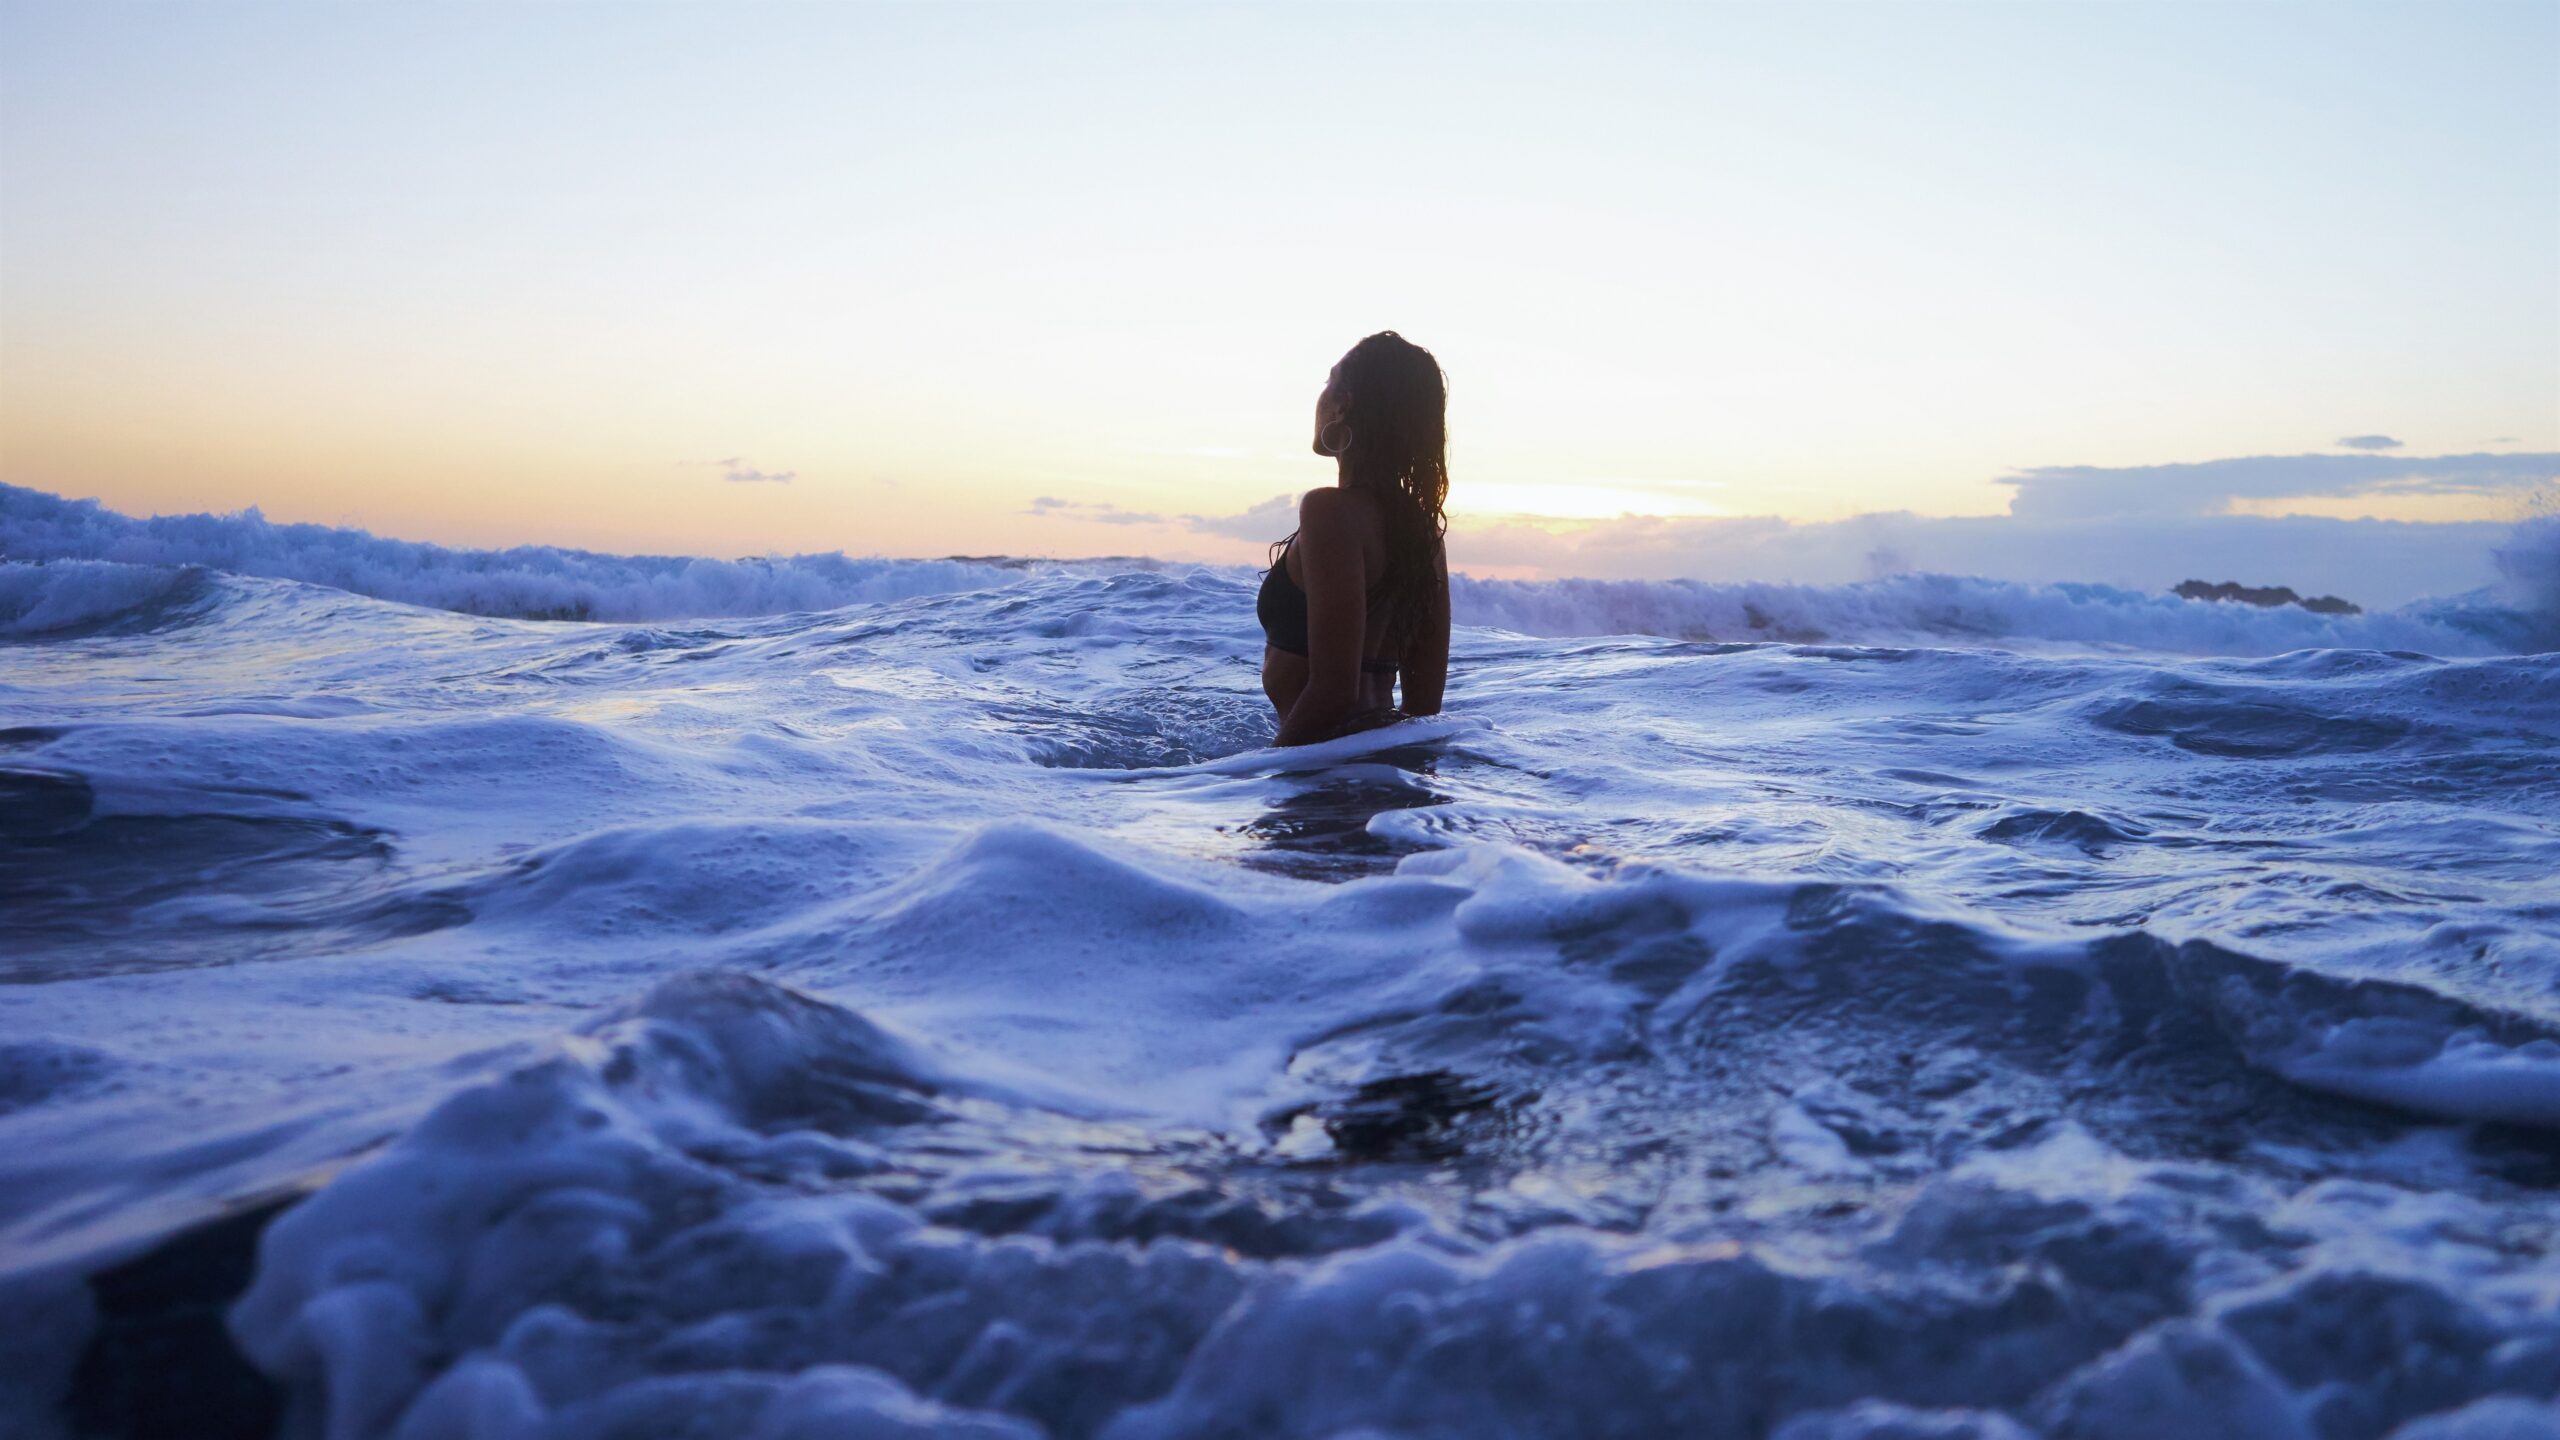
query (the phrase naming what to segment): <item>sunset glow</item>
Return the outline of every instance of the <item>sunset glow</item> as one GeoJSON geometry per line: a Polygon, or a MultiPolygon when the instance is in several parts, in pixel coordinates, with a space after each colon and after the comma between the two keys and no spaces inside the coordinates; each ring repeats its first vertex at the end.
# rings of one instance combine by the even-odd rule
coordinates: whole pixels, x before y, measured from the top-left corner
{"type": "Polygon", "coordinates": [[[547,542],[723,554],[796,549],[1251,558],[1263,543],[1210,523],[1331,479],[1305,433],[1327,366],[1359,334],[1390,326],[1435,349],[1450,373],[1456,514],[1560,517],[1998,513],[2001,476],[2040,465],[2120,466],[2323,450],[2338,436],[2386,430],[2413,455],[2560,449],[2560,206],[2551,6],[1104,7],[86,7],[18,3],[0,19],[0,479],[147,513],[241,508],[455,543],[547,542]]]}

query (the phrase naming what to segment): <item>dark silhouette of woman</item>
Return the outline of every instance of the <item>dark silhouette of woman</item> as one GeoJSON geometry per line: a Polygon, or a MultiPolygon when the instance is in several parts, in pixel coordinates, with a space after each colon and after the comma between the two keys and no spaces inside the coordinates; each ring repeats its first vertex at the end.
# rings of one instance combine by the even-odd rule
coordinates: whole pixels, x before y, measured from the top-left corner
{"type": "Polygon", "coordinates": [[[1280,719],[1276,745],[1299,745],[1440,711],[1446,682],[1450,632],[1450,607],[1444,547],[1447,477],[1444,376],[1433,356],[1390,330],[1360,340],[1334,367],[1316,405],[1314,450],[1337,461],[1336,485],[1305,493],[1295,534],[1275,543],[1256,606],[1267,640],[1262,672],[1264,689],[1280,719]],[[1403,690],[1400,709],[1394,691],[1400,676],[1403,690]]]}

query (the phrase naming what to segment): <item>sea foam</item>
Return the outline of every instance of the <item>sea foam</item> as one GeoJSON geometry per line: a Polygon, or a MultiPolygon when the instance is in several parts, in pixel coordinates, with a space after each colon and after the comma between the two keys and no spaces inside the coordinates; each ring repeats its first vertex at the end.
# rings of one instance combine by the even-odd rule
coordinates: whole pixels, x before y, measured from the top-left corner
{"type": "Polygon", "coordinates": [[[234,518],[203,522],[231,547],[117,551],[174,529],[9,491],[4,518],[58,544],[0,571],[0,1340],[0,1413],[40,1434],[202,1432],[207,1394],[276,1397],[290,1431],[404,1440],[638,1435],[1460,1438],[1744,1432],[1802,1440],[2242,1433],[2356,1439],[2501,1432],[2560,1396],[2550,1137],[2560,1134],[2560,657],[2515,649],[2546,530],[2517,533],[2504,601],[2341,619],[2095,589],[1904,577],[1845,587],[1460,582],[1448,712],[1303,749],[1271,750],[1250,572],[1209,567],[757,562],[725,593],[656,562],[546,551],[479,591],[506,559],[234,518]],[[752,588],[783,574],[868,575],[904,598],[752,588]],[[651,619],[530,620],[620,604],[651,619]],[[752,614],[675,619],[721,594],[752,614]]]}
{"type": "MultiPolygon", "coordinates": [[[[137,518],[20,487],[0,486],[0,563],[0,619],[0,634],[36,634],[108,622],[183,583],[173,572],[187,567],[319,584],[386,600],[486,616],[607,621],[731,618],[814,611],[1013,584],[1033,573],[1090,566],[849,557],[838,552],[732,559],[608,554],[542,545],[479,551],[382,538],[357,529],[268,522],[258,512],[137,518]],[[25,565],[88,562],[38,575],[25,565]]],[[[1860,584],[1824,586],[1702,580],[1499,580],[1454,576],[1451,601],[1457,622],[1544,637],[1643,635],[1711,641],[2101,645],[2190,654],[2273,654],[2301,648],[2405,649],[2452,656],[2509,653],[2560,646],[2560,518],[2524,523],[2497,553],[2503,585],[2474,595],[2418,601],[2397,611],[2346,616],[2184,599],[2086,583],[2028,584],[1949,575],[1897,575],[1860,584]]]]}
{"type": "MultiPolygon", "coordinates": [[[[476,551],[383,538],[359,529],[269,522],[254,508],[237,514],[127,517],[90,501],[71,501],[16,486],[0,486],[0,559],[43,562],[75,560],[145,567],[190,567],[324,585],[382,599],[480,615],[546,619],[629,620],[780,614],[1004,584],[1019,572],[969,561],[852,558],[836,553],[724,560],[679,556],[613,555],[548,545],[476,551]]],[[[0,587],[0,622],[22,632],[42,624],[77,623],[76,602],[36,603],[37,581],[22,575],[0,587]]],[[[97,586],[95,578],[54,583],[97,586]]]]}

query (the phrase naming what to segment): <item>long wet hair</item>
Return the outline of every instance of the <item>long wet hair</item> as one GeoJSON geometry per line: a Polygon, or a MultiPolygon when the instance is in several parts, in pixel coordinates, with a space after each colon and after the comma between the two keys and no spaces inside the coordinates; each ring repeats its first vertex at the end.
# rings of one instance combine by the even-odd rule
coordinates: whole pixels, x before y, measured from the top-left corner
{"type": "MultiPolygon", "coordinates": [[[[1432,354],[1390,330],[1365,337],[1341,359],[1333,384],[1351,443],[1339,455],[1349,484],[1376,497],[1386,520],[1387,570],[1375,602],[1385,618],[1384,632],[1389,644],[1401,649],[1431,612],[1442,573],[1441,558],[1446,529],[1445,503],[1449,484],[1446,454],[1446,378],[1432,354]]],[[[1271,546],[1271,564],[1280,565],[1294,533],[1271,546]]]]}

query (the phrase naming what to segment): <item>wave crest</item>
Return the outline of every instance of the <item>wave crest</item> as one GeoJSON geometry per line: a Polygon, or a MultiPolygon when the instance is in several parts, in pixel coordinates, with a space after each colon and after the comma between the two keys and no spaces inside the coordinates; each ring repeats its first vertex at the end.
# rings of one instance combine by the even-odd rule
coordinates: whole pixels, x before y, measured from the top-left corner
{"type": "MultiPolygon", "coordinates": [[[[0,556],[38,566],[10,565],[0,583],[0,636],[71,632],[154,602],[177,566],[312,583],[392,601],[485,616],[556,620],[649,621],[807,612],[1013,585],[1035,569],[1024,561],[850,557],[839,552],[733,559],[611,554],[542,545],[478,551],[379,537],[360,530],[269,522],[257,511],[139,519],[21,487],[0,485],[0,556]]],[[[2456,657],[2560,648],[2560,515],[2523,523],[2495,556],[2504,582],[2493,590],[2357,616],[2194,600],[2081,583],[2033,584],[1945,574],[1901,574],[1857,584],[1570,579],[1528,581],[1452,576],[1452,612],[1459,623],[1545,637],[1644,635],[1703,641],[1878,644],[1933,643],[2096,645],[2185,654],[2264,655],[2304,649],[2412,650],[2456,657]]],[[[1246,582],[1244,567],[1202,567],[1207,572],[1246,582]]]]}
{"type": "Polygon", "coordinates": [[[62,638],[112,632],[129,634],[154,628],[206,592],[205,571],[197,568],[170,568],[89,560],[63,560],[41,565],[0,562],[0,638],[62,638]]]}
{"type": "MultiPolygon", "coordinates": [[[[678,556],[616,555],[546,545],[475,551],[379,537],[362,530],[269,522],[257,510],[138,519],[111,512],[94,501],[76,501],[0,484],[0,554],[14,560],[112,562],[122,567],[202,567],[238,574],[314,583],[388,600],[478,615],[519,618],[624,621],[800,612],[1001,585],[1018,578],[1019,570],[980,562],[847,557],[839,552],[726,560],[678,556]]],[[[63,574],[16,577],[9,583],[21,590],[64,586],[63,574]]],[[[10,591],[0,589],[0,623],[32,634],[31,622],[10,620],[10,591]]],[[[74,602],[68,598],[24,607],[41,621],[74,602]]]]}
{"type": "Polygon", "coordinates": [[[2548,624],[2479,596],[2351,616],[2151,595],[2090,583],[2031,584],[1951,575],[1906,574],[1858,584],[1832,586],[1757,582],[1717,583],[1694,580],[1492,580],[1453,576],[1452,608],[1459,622],[1547,637],[1641,634],[1700,641],[1820,643],[2037,643],[2117,646],[2181,654],[2264,655],[2304,649],[2418,650],[2440,655],[2508,654],[2547,639],[2548,624]]]}

